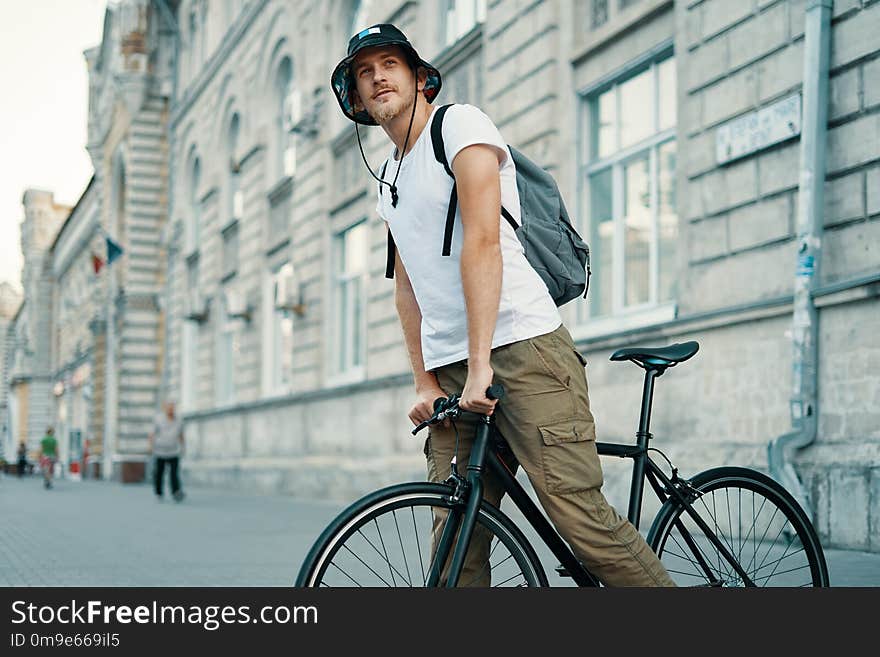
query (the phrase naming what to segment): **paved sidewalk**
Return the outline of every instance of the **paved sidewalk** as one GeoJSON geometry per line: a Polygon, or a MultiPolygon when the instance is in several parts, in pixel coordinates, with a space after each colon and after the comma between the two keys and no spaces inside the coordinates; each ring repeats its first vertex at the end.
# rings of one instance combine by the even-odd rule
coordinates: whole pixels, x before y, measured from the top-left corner
{"type": "MultiPolygon", "coordinates": [[[[308,548],[323,528],[346,504],[338,502],[310,501],[275,495],[264,496],[212,489],[188,489],[184,503],[156,502],[149,486],[93,481],[58,481],[52,490],[43,490],[39,477],[14,478],[0,474],[0,586],[291,586],[308,548]]],[[[830,550],[827,556],[833,586],[880,586],[880,555],[830,550]]],[[[544,564],[554,584],[569,584],[555,578],[550,556],[544,564]]]]}

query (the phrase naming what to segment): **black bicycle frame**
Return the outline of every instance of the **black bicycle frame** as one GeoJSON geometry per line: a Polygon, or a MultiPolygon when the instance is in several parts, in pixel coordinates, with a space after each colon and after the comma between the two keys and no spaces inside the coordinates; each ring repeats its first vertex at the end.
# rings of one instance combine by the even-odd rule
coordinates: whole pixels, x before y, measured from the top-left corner
{"type": "MultiPolygon", "coordinates": [[[[464,511],[454,508],[449,513],[428,578],[427,586],[436,586],[440,581],[442,565],[447,562],[450,550],[454,548],[447,578],[447,586],[454,587],[458,581],[482,501],[482,475],[486,467],[497,477],[504,490],[578,586],[599,586],[599,580],[583,566],[519,483],[496,448],[489,449],[490,439],[496,434],[493,416],[481,416],[467,468],[466,489],[462,497],[464,511]]],[[[754,584],[722,541],[693,509],[690,500],[647,454],[650,436],[649,427],[654,379],[666,369],[650,367],[646,372],[636,445],[596,442],[598,454],[633,459],[633,470],[627,519],[638,529],[640,520],[644,483],[646,478],[662,504],[671,497],[677,500],[704,534],[748,586],[754,584]]],[[[678,519],[674,524],[691,550],[710,582],[716,582],[710,566],[689,531],[678,519]]]]}

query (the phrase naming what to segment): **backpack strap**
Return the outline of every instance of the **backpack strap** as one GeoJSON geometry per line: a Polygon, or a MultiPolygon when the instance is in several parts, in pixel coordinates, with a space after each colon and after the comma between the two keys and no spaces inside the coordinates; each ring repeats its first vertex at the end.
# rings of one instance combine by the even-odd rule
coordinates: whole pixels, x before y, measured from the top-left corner
{"type": "MultiPolygon", "coordinates": [[[[447,160],[442,132],[442,126],[445,114],[452,105],[448,104],[438,108],[431,126],[431,137],[435,158],[444,168],[449,176],[453,178],[453,185],[447,212],[442,253],[443,256],[449,256],[451,252],[451,245],[453,233],[455,215],[457,207],[457,185],[452,171],[447,160]]],[[[520,227],[510,213],[502,205],[501,213],[515,231],[520,227]]]]}
{"type": "MultiPolygon", "coordinates": [[[[387,230],[387,253],[385,277],[392,280],[394,276],[395,252],[396,247],[389,227],[387,230]]],[[[384,179],[388,164],[387,158],[381,169],[380,178],[384,179]]],[[[380,181],[379,186],[379,191],[380,199],[382,196],[382,184],[380,181]]]]}
{"type": "Polygon", "coordinates": [[[393,279],[394,275],[395,259],[396,248],[390,228],[387,229],[387,251],[386,270],[385,277],[388,279],[393,279]]]}
{"type": "Polygon", "coordinates": [[[445,114],[452,105],[448,104],[438,108],[431,126],[431,132],[432,144],[436,160],[443,166],[447,173],[453,180],[453,185],[447,211],[442,252],[442,256],[449,256],[451,252],[451,246],[455,214],[457,206],[457,185],[452,171],[446,158],[445,149],[442,133],[442,127],[445,114]]]}

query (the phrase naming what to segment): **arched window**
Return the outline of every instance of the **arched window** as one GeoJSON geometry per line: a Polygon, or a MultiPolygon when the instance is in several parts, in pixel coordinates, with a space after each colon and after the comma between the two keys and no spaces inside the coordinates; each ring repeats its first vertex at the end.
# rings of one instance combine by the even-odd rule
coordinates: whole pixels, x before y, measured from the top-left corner
{"type": "Polygon", "coordinates": [[[115,215],[114,219],[115,231],[114,238],[116,242],[122,244],[125,239],[125,213],[126,197],[126,175],[125,166],[120,155],[116,155],[116,163],[113,180],[112,193],[113,202],[112,207],[115,215]]]}
{"type": "Polygon", "coordinates": [[[295,141],[290,131],[298,120],[301,110],[301,98],[299,92],[294,83],[293,66],[289,57],[284,57],[278,67],[275,80],[274,90],[277,116],[276,123],[276,137],[275,141],[277,145],[275,161],[275,169],[276,179],[282,176],[295,176],[296,162],[295,141]]]}
{"type": "Polygon", "coordinates": [[[227,202],[227,220],[240,219],[243,208],[243,202],[240,185],[239,163],[237,159],[240,133],[240,117],[237,112],[232,115],[230,120],[227,135],[227,160],[229,164],[229,172],[227,202]]]}
{"type": "Polygon", "coordinates": [[[225,225],[222,229],[223,246],[222,251],[222,276],[225,281],[238,271],[239,259],[239,224],[242,220],[244,215],[244,193],[241,188],[239,155],[240,115],[235,111],[230,120],[227,136],[227,154],[229,165],[229,171],[227,189],[227,212],[225,225]]]}
{"type": "Polygon", "coordinates": [[[199,156],[193,154],[191,157],[191,163],[188,194],[187,196],[188,214],[188,218],[186,236],[186,252],[189,253],[199,248],[200,240],[201,206],[199,195],[199,191],[201,182],[201,168],[199,156]]]}

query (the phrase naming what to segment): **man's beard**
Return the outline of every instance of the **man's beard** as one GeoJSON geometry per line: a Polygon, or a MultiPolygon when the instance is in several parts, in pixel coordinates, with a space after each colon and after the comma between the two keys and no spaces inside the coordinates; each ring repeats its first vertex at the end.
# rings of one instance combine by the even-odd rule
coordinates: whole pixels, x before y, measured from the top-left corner
{"type": "Polygon", "coordinates": [[[403,99],[400,104],[392,102],[378,104],[370,113],[372,117],[377,123],[382,124],[389,122],[406,111],[412,109],[412,104],[414,99],[403,99]]]}

